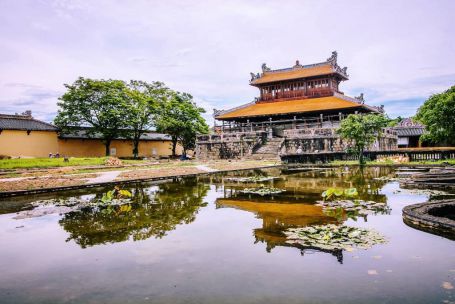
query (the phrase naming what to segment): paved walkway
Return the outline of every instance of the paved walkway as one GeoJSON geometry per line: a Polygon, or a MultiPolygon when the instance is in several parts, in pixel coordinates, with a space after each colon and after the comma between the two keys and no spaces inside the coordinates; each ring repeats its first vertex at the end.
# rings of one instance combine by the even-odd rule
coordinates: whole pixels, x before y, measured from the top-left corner
{"type": "Polygon", "coordinates": [[[194,167],[198,168],[197,169],[202,171],[209,172],[215,172],[219,170],[214,169],[204,165],[198,165],[194,167]]]}
{"type": "Polygon", "coordinates": [[[99,183],[110,182],[114,181],[117,177],[119,175],[123,172],[126,172],[124,171],[108,171],[104,172],[95,172],[100,175],[96,176],[98,177],[87,179],[87,184],[95,183],[99,183]]]}

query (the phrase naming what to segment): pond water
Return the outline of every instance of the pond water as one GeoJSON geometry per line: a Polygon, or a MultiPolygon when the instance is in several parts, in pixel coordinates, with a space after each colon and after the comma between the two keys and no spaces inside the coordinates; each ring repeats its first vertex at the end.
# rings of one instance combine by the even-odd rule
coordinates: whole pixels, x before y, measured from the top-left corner
{"type": "Polygon", "coordinates": [[[94,199],[111,189],[94,189],[57,194],[0,199],[0,303],[455,303],[455,241],[410,228],[402,222],[401,211],[404,206],[446,196],[440,193],[436,196],[429,192],[400,189],[398,181],[381,178],[397,176],[392,168],[367,168],[363,173],[357,168],[342,168],[302,171],[280,168],[236,172],[125,186],[133,195],[131,208],[116,209],[112,212],[53,210],[59,212],[38,216],[27,212],[34,201],[55,198],[79,197],[83,199],[94,199]],[[325,251],[287,243],[283,232],[288,229],[326,224],[337,224],[374,229],[387,239],[387,243],[375,245],[368,249],[325,251]],[[321,193],[329,187],[357,189],[360,199],[386,203],[389,208],[385,211],[361,216],[344,212],[325,213],[315,202],[321,199],[321,193]],[[271,196],[240,193],[242,189],[253,185],[233,181],[228,178],[255,175],[281,177],[264,184],[287,191],[271,196]]]}

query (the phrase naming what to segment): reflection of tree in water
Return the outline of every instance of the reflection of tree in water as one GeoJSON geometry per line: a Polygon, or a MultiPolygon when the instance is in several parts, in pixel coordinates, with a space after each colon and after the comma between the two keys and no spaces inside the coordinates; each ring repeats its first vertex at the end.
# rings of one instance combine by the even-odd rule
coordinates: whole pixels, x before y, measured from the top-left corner
{"type": "Polygon", "coordinates": [[[131,209],[118,207],[111,213],[102,212],[98,209],[87,209],[83,211],[66,213],[59,223],[70,235],[67,241],[73,240],[83,248],[99,244],[122,242],[131,238],[135,240],[144,240],[151,237],[162,238],[169,231],[176,229],[177,225],[190,223],[194,221],[199,208],[205,205],[203,201],[209,188],[206,184],[198,183],[196,179],[183,179],[179,182],[167,183],[155,187],[143,188],[139,185],[132,190],[133,195],[131,209]]]}

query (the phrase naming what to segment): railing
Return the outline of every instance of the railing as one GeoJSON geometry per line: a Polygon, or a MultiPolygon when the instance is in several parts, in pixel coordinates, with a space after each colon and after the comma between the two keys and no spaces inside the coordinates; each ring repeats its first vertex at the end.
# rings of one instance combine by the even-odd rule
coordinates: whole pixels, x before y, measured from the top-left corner
{"type": "Polygon", "coordinates": [[[214,134],[202,135],[198,135],[196,139],[198,143],[214,143],[225,142],[248,141],[255,141],[257,138],[262,139],[266,137],[266,132],[241,132],[222,134],[214,134]]]}
{"type": "MultiPolygon", "coordinates": [[[[455,158],[455,149],[451,148],[445,149],[439,149],[425,148],[418,150],[419,149],[408,150],[402,149],[387,151],[368,151],[364,152],[364,157],[369,160],[374,160],[387,157],[397,157],[399,156],[408,158],[411,161],[435,161],[455,158]]],[[[305,163],[328,162],[336,160],[358,160],[358,155],[353,154],[349,154],[345,152],[319,152],[317,153],[287,154],[281,156],[282,161],[286,163],[305,163]]]]}
{"type": "Polygon", "coordinates": [[[328,88],[324,88],[322,89],[318,88],[316,89],[299,90],[283,91],[279,91],[274,94],[270,93],[263,93],[261,99],[260,97],[260,101],[267,101],[281,99],[305,98],[312,97],[321,97],[332,96],[334,93],[332,89],[328,88]]]}
{"type": "Polygon", "coordinates": [[[320,117],[311,117],[299,119],[288,119],[276,120],[265,122],[257,122],[237,123],[234,125],[216,126],[222,134],[234,133],[243,132],[250,132],[267,131],[271,128],[279,126],[285,127],[287,129],[296,129],[319,128],[338,128],[341,120],[346,116],[342,114],[340,115],[327,115],[320,117]]]}

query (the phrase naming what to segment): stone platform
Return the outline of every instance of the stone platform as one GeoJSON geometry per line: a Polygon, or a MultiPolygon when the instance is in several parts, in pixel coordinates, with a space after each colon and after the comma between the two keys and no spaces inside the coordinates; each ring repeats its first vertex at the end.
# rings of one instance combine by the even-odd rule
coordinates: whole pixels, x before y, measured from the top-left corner
{"type": "Polygon", "coordinates": [[[411,227],[431,233],[443,236],[450,239],[455,240],[455,200],[443,200],[439,201],[429,202],[418,204],[410,205],[403,208],[403,214],[402,214],[404,223],[411,227]]]}

